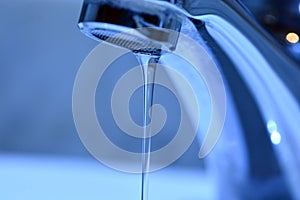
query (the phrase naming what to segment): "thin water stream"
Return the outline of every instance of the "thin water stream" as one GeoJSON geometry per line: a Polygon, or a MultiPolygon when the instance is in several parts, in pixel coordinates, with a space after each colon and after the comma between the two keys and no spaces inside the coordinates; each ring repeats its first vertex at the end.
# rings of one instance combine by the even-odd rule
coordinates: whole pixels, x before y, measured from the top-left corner
{"type": "Polygon", "coordinates": [[[142,68],[143,72],[144,87],[143,106],[144,104],[143,113],[143,125],[142,148],[142,166],[141,195],[141,200],[148,200],[148,192],[149,188],[148,185],[149,181],[148,178],[149,174],[148,173],[150,169],[151,141],[151,123],[150,123],[152,116],[152,110],[151,108],[153,104],[154,86],[155,77],[157,65],[160,57],[160,55],[155,54],[135,53],[135,57],[136,56],[142,68]]]}

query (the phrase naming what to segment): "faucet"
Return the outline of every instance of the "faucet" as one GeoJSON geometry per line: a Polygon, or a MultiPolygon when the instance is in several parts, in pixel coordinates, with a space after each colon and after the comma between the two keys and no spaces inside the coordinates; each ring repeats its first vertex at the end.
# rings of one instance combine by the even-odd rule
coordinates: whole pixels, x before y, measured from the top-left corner
{"type": "MultiPolygon", "coordinates": [[[[109,40],[112,44],[120,45],[133,51],[143,52],[150,49],[154,52],[159,51],[162,43],[171,51],[176,49],[178,33],[185,31],[197,40],[207,51],[217,64],[228,87],[228,92],[233,100],[242,129],[242,133],[247,151],[248,169],[246,182],[239,184],[240,188],[235,190],[234,198],[241,199],[300,199],[300,193],[298,189],[300,182],[300,159],[299,155],[300,151],[298,122],[300,118],[300,66],[283,51],[279,45],[258,23],[243,4],[237,0],[84,0],[79,23],[79,27],[83,33],[96,40],[109,40]],[[113,34],[132,29],[138,29],[124,38],[114,38],[113,34]],[[282,142],[278,144],[272,140],[273,134],[280,134],[282,142]],[[131,42],[138,40],[138,45],[131,42]]],[[[222,184],[227,184],[225,179],[222,184]]],[[[221,157],[217,159],[225,159],[221,157]]]]}

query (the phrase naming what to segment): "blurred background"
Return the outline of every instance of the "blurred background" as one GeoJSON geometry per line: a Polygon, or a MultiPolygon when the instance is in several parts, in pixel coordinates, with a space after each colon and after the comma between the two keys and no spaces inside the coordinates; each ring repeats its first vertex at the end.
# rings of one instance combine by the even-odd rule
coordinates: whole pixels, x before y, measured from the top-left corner
{"type": "MultiPolygon", "coordinates": [[[[88,54],[98,43],[82,34],[77,27],[77,23],[82,4],[82,0],[11,0],[0,2],[0,99],[0,199],[70,199],[95,199],[102,195],[117,195],[111,188],[115,185],[119,189],[125,185],[129,186],[124,191],[120,190],[120,194],[138,199],[140,179],[138,175],[128,175],[113,171],[102,166],[90,156],[80,141],[75,128],[72,115],[72,92],[74,80],[81,63],[88,54]],[[112,174],[108,178],[107,174],[112,174]]],[[[300,63],[300,0],[243,0],[245,4],[255,17],[294,60],[300,63]]],[[[191,169],[185,176],[177,177],[179,181],[187,179],[190,184],[186,192],[191,195],[190,199],[197,199],[192,194],[200,190],[193,188],[198,185],[193,182],[200,178],[208,183],[209,179],[191,169]]],[[[180,162],[179,166],[193,166],[204,168],[204,164],[196,159],[189,159],[189,152],[196,152],[199,147],[196,142],[180,162]]],[[[213,190],[202,187],[204,194],[211,195],[213,190]]],[[[171,193],[163,194],[156,199],[171,198],[171,193]]],[[[175,187],[173,179],[168,179],[168,187],[175,187]]],[[[158,188],[166,186],[154,185],[158,188]]],[[[118,196],[111,196],[115,200],[118,196]]],[[[184,195],[181,199],[188,199],[184,195]]]]}
{"type": "Polygon", "coordinates": [[[257,20],[282,46],[285,51],[293,57],[296,61],[300,62],[300,45],[299,41],[300,27],[299,23],[300,17],[300,4],[299,0],[290,0],[286,1],[282,0],[241,0],[253,14],[257,20]]]}

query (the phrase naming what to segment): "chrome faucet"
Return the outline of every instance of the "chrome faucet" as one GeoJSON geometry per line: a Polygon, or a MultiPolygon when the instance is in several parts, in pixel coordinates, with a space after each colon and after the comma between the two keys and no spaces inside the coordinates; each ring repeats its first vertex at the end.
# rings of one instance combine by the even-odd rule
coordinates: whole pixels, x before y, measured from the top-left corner
{"type": "Polygon", "coordinates": [[[277,43],[259,24],[239,1],[231,0],[85,0],[83,6],[79,22],[80,29],[87,35],[97,40],[105,40],[109,38],[111,43],[120,45],[120,41],[127,41],[121,45],[133,51],[158,50],[163,43],[171,51],[176,49],[178,35],[175,33],[185,32],[198,40],[216,62],[227,84],[239,117],[243,132],[242,134],[247,148],[248,164],[248,178],[246,182],[241,184],[241,191],[236,190],[236,198],[241,199],[300,199],[300,193],[298,189],[300,182],[300,148],[298,123],[300,118],[300,65],[292,60],[281,48],[277,43]],[[122,38],[113,38],[114,33],[119,33],[133,28],[147,28],[122,38]],[[282,142],[277,145],[273,144],[272,136],[275,132],[281,134],[282,142]],[[138,38],[140,42],[134,45],[130,43],[138,38]]]}

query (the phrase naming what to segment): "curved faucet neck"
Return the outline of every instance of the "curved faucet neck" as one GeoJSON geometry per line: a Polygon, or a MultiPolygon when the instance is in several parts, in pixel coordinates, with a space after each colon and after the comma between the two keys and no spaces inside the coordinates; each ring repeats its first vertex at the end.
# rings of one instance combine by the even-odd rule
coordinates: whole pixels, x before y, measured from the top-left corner
{"type": "MultiPolygon", "coordinates": [[[[184,9],[195,18],[204,21],[209,26],[217,27],[221,31],[233,32],[233,30],[229,30],[224,27],[218,25],[219,20],[216,21],[217,18],[223,20],[250,42],[265,59],[293,94],[300,103],[300,91],[299,93],[300,83],[299,79],[300,75],[300,66],[284,52],[278,42],[267,33],[265,29],[261,27],[261,26],[239,1],[227,0],[196,0],[198,1],[190,0],[182,0],[181,2],[183,9],[184,9]]],[[[226,39],[236,40],[235,36],[231,34],[232,38],[228,38],[226,39]]],[[[243,41],[239,41],[241,46],[243,41]]],[[[248,50],[244,48],[244,52],[248,50]]]]}

